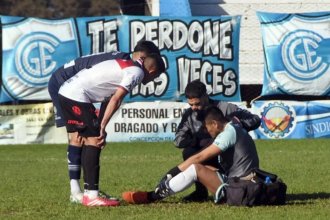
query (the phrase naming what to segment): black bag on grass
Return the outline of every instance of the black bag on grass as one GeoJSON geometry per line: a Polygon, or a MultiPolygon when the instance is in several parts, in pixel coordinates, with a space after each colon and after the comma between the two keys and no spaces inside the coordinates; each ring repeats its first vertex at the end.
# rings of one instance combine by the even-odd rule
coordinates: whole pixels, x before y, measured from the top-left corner
{"type": "Polygon", "coordinates": [[[226,190],[226,202],[228,205],[237,206],[251,206],[256,205],[259,203],[258,201],[262,191],[263,185],[264,184],[260,182],[256,183],[249,180],[242,180],[238,178],[230,178],[227,183],[226,190]]]}
{"type": "Polygon", "coordinates": [[[225,192],[226,192],[226,204],[234,206],[244,206],[267,205],[284,205],[286,200],[286,191],[287,187],[285,183],[274,174],[258,169],[253,169],[251,174],[243,178],[231,178],[228,180],[225,192]]]}

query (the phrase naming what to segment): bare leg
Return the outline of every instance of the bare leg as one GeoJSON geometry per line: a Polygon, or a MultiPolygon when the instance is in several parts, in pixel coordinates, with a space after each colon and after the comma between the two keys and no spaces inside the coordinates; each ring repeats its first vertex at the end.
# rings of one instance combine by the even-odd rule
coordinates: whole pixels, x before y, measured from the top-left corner
{"type": "Polygon", "coordinates": [[[222,183],[219,178],[214,167],[201,165],[202,164],[195,164],[196,171],[198,180],[205,186],[206,186],[209,191],[214,194],[215,194],[217,190],[222,183]]]}
{"type": "Polygon", "coordinates": [[[82,147],[83,142],[82,142],[83,140],[81,136],[79,136],[78,132],[74,132],[72,133],[68,133],[69,144],[74,146],[81,147],[82,147]]]}

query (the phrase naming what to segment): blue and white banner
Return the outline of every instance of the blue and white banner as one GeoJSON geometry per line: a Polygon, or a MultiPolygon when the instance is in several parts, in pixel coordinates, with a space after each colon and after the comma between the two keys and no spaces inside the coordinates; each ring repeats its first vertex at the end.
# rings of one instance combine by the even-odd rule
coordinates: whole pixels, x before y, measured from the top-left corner
{"type": "Polygon", "coordinates": [[[47,89],[47,83],[52,73],[67,62],[77,57],[94,53],[116,51],[131,52],[138,41],[144,39],[153,41],[160,49],[167,68],[154,82],[137,86],[130,95],[126,97],[124,101],[139,101],[170,100],[175,101],[184,99],[184,89],[191,80],[199,79],[206,84],[209,95],[214,98],[229,101],[241,101],[240,95],[238,67],[238,61],[240,22],[240,16],[198,17],[158,17],[136,16],[116,16],[71,18],[55,20],[6,16],[0,16],[2,27],[2,47],[3,51],[2,64],[2,82],[0,94],[0,103],[9,102],[16,102],[22,100],[50,100],[47,89]]]}
{"type": "Polygon", "coordinates": [[[259,115],[262,120],[261,126],[255,131],[255,139],[289,139],[312,138],[330,138],[330,100],[322,101],[308,101],[304,102],[292,101],[277,101],[256,101],[252,103],[251,111],[255,114],[259,115]]]}
{"type": "Polygon", "coordinates": [[[264,77],[263,89],[261,95],[276,95],[280,94],[295,95],[303,95],[326,96],[330,96],[330,37],[330,12],[305,13],[297,14],[286,14],[258,12],[257,13],[261,25],[263,45],[265,54],[264,77]]]}

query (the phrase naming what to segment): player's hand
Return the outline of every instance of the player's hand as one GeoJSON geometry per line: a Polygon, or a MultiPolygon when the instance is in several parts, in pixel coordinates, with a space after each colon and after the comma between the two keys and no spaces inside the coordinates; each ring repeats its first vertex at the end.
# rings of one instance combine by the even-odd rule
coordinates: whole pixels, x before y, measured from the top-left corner
{"type": "Polygon", "coordinates": [[[106,133],[104,128],[101,128],[100,132],[100,136],[97,138],[98,140],[97,144],[99,148],[100,146],[101,150],[102,148],[103,150],[106,145],[106,141],[107,133],[106,133]]]}
{"type": "Polygon", "coordinates": [[[230,120],[234,123],[233,124],[239,125],[240,127],[244,127],[243,126],[239,119],[235,116],[230,120]]]}

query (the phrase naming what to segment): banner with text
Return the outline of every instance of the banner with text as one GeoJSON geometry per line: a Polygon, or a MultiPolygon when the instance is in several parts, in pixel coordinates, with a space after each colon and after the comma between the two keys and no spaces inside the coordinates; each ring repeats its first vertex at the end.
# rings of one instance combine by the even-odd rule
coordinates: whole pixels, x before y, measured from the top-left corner
{"type": "Polygon", "coordinates": [[[257,12],[261,25],[263,45],[265,55],[264,76],[264,81],[262,91],[262,95],[276,95],[280,94],[297,95],[330,96],[330,30],[329,26],[330,20],[330,12],[322,12],[293,14],[257,12]]]}
{"type": "Polygon", "coordinates": [[[207,91],[211,97],[228,101],[241,101],[240,94],[238,67],[238,61],[240,22],[240,16],[184,17],[117,16],[71,18],[55,20],[51,20],[29,17],[0,16],[2,28],[2,82],[0,94],[0,103],[9,102],[16,102],[22,100],[50,100],[47,88],[48,81],[52,73],[58,68],[73,59],[78,57],[95,53],[115,51],[132,52],[138,41],[143,39],[153,41],[159,48],[167,67],[165,72],[152,82],[135,87],[131,94],[124,99],[128,101],[175,100],[184,100],[184,90],[188,82],[199,79],[207,85],[207,91]]]}
{"type": "Polygon", "coordinates": [[[65,143],[67,139],[66,129],[56,129],[54,122],[54,116],[53,107],[52,103],[47,103],[45,104],[14,105],[0,105],[0,144],[18,144],[41,143],[65,143]]]}
{"type": "Polygon", "coordinates": [[[180,102],[161,102],[157,101],[155,102],[139,102],[123,104],[110,121],[106,130],[108,134],[108,141],[119,142],[130,142],[139,141],[150,142],[173,141],[175,132],[181,120],[184,109],[189,107],[188,103],[180,102]]]}
{"type": "MultiPolygon", "coordinates": [[[[162,102],[157,101],[153,102],[142,102],[124,103],[113,116],[106,129],[108,134],[107,139],[108,142],[130,142],[141,141],[150,142],[173,141],[175,132],[177,127],[180,122],[184,109],[189,107],[188,103],[180,102],[162,102]]],[[[44,104],[14,105],[0,105],[0,144],[17,144],[40,143],[67,143],[67,136],[65,127],[57,128],[55,126],[53,107],[52,103],[44,104]]]]}
{"type": "Polygon", "coordinates": [[[326,138],[330,137],[330,100],[322,101],[308,101],[304,102],[292,101],[281,101],[257,101],[253,102],[251,111],[261,117],[262,121],[261,126],[255,132],[256,139],[288,139],[311,138],[326,138]]]}
{"type": "MultiPolygon", "coordinates": [[[[173,141],[176,130],[181,120],[184,110],[190,107],[186,102],[179,102],[153,101],[155,102],[141,102],[123,103],[111,119],[106,129],[108,142],[134,142],[138,141],[149,142],[154,142],[173,141]]],[[[67,143],[67,136],[65,127],[57,128],[55,126],[53,107],[52,103],[46,103],[44,104],[14,105],[0,105],[0,144],[18,144],[41,143],[67,143]]],[[[246,108],[246,103],[242,102],[231,102],[242,108],[246,108]]],[[[99,108],[98,103],[95,108],[99,108]]]]}

